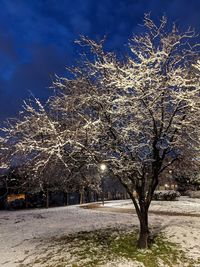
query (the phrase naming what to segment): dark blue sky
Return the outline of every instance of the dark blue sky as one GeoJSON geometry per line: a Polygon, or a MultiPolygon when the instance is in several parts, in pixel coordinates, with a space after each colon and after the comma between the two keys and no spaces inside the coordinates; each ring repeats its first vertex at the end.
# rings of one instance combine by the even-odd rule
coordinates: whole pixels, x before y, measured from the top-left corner
{"type": "Polygon", "coordinates": [[[127,40],[133,33],[137,33],[140,29],[138,25],[142,23],[143,13],[151,11],[152,17],[157,20],[162,14],[166,14],[170,21],[175,21],[183,28],[190,25],[195,27],[198,32],[200,32],[200,0],[0,0],[0,119],[1,121],[8,117],[15,116],[21,108],[22,99],[27,98],[31,92],[37,97],[45,98],[51,92],[48,88],[55,73],[60,74],[64,73],[64,67],[73,63],[78,56],[78,48],[73,42],[78,38],[79,34],[83,34],[95,39],[100,39],[104,34],[108,34],[107,47],[118,52],[123,52],[127,40]]]}

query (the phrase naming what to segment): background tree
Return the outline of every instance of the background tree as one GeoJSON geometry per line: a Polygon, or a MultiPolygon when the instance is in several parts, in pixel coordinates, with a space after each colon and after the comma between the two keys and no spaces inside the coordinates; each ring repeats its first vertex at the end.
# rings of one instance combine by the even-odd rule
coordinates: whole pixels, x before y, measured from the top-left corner
{"type": "Polygon", "coordinates": [[[8,167],[9,155],[9,154],[6,147],[5,146],[5,140],[4,138],[0,136],[0,169],[6,169],[8,167]]]}
{"type": "Polygon", "coordinates": [[[61,190],[65,192],[72,192],[76,191],[83,192],[85,187],[99,190],[99,183],[98,174],[91,177],[92,169],[94,174],[94,166],[91,168],[87,153],[81,153],[82,148],[77,139],[77,129],[74,122],[68,122],[65,118],[65,122],[58,116],[58,112],[54,112],[47,103],[44,107],[38,99],[33,99],[24,103],[24,108],[18,119],[11,120],[7,122],[7,126],[2,129],[5,135],[1,140],[2,150],[2,166],[5,165],[11,168],[14,166],[20,171],[21,177],[25,177],[25,179],[20,179],[19,187],[28,192],[43,192],[46,198],[46,207],[49,207],[49,192],[61,190]]]}

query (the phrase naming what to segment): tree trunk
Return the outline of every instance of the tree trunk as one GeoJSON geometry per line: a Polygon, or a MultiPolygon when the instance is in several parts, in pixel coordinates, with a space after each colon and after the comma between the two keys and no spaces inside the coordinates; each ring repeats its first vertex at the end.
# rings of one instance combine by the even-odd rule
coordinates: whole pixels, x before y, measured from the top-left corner
{"type": "Polygon", "coordinates": [[[84,192],[82,189],[80,192],[80,204],[83,204],[84,192]]]}
{"type": "Polygon", "coordinates": [[[46,208],[49,208],[49,191],[47,187],[46,194],[46,208]]]}
{"type": "Polygon", "coordinates": [[[148,218],[148,210],[145,209],[141,211],[140,218],[139,217],[140,223],[140,230],[138,242],[138,248],[143,249],[149,248],[148,247],[149,235],[148,218]]]}
{"type": "Polygon", "coordinates": [[[25,195],[25,208],[28,208],[28,198],[27,200],[28,196],[26,192],[25,195]]]}
{"type": "Polygon", "coordinates": [[[69,193],[67,193],[69,192],[65,193],[65,205],[67,205],[68,207],[69,203],[69,193]]]}

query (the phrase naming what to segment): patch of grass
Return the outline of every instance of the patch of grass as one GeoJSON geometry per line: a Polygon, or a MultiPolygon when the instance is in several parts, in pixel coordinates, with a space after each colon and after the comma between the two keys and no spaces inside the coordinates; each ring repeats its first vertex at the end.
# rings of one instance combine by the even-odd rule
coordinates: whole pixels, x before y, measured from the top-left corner
{"type": "MultiPolygon", "coordinates": [[[[140,250],[136,247],[138,235],[136,231],[131,231],[112,229],[107,229],[105,230],[100,230],[92,232],[81,232],[75,235],[71,235],[60,238],[49,240],[50,244],[48,248],[46,246],[46,255],[43,250],[32,264],[27,266],[37,266],[54,267],[62,267],[66,266],[75,267],[88,267],[103,266],[108,262],[125,261],[123,260],[137,262],[143,264],[142,266],[149,267],[158,267],[163,266],[167,267],[182,266],[192,267],[195,266],[195,262],[188,259],[183,251],[179,250],[176,245],[170,242],[161,234],[154,238],[150,248],[147,250],[140,250]]],[[[113,264],[112,266],[118,266],[113,264]]]]}
{"type": "Polygon", "coordinates": [[[172,243],[166,240],[161,234],[154,239],[153,243],[149,249],[145,250],[141,250],[137,248],[137,235],[134,231],[129,233],[125,233],[119,236],[118,240],[113,240],[111,249],[114,254],[119,255],[126,258],[140,262],[146,267],[154,267],[159,266],[159,262],[162,262],[166,266],[173,266],[179,263],[180,259],[186,258],[184,254],[183,256],[183,252],[179,251],[176,246],[172,243]]]}

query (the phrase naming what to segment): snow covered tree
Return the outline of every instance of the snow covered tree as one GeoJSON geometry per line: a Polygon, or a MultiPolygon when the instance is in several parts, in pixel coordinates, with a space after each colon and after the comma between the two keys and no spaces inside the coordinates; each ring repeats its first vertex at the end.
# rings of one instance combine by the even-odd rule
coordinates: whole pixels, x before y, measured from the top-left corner
{"type": "Polygon", "coordinates": [[[5,137],[2,143],[4,148],[6,148],[6,156],[3,160],[7,159],[7,164],[10,169],[16,169],[20,170],[21,178],[18,184],[19,188],[23,188],[27,192],[38,192],[43,191],[46,196],[47,202],[47,208],[48,206],[48,192],[51,187],[56,186],[54,176],[52,177],[52,166],[55,168],[60,157],[62,162],[59,149],[62,145],[62,134],[59,130],[56,123],[51,118],[41,103],[36,98],[28,102],[24,102],[24,110],[20,114],[19,119],[13,119],[8,121],[5,128],[2,129],[5,137]]]}
{"type": "Polygon", "coordinates": [[[44,107],[39,100],[35,98],[24,103],[23,109],[18,119],[13,119],[8,121],[6,126],[2,130],[5,137],[1,139],[2,153],[2,158],[1,162],[2,166],[8,166],[9,168],[16,167],[21,170],[21,174],[26,173],[26,178],[22,182],[21,186],[29,192],[43,192],[46,197],[46,205],[48,208],[48,196],[50,191],[62,190],[66,192],[81,191],[85,185],[98,189],[99,183],[99,179],[92,179],[87,172],[92,169],[89,165],[88,155],[82,152],[82,146],[78,143],[77,134],[77,128],[73,122],[67,122],[66,118],[64,124],[53,111],[47,104],[44,107]]]}
{"type": "Polygon", "coordinates": [[[199,82],[198,45],[194,44],[195,32],[190,28],[182,34],[174,24],[170,32],[167,27],[167,19],[163,17],[158,27],[146,14],[144,24],[147,30],[144,34],[134,36],[129,42],[130,52],[124,59],[118,59],[115,53],[104,51],[104,41],[98,43],[85,37],[80,38],[79,44],[89,50],[89,57],[86,51],[79,66],[70,69],[70,78],[57,78],[53,85],[58,89],[58,94],[52,101],[52,105],[62,119],[69,118],[76,122],[79,142],[85,151],[89,151],[93,157],[94,162],[106,162],[109,168],[124,186],[133,202],[140,222],[140,233],[138,243],[139,248],[147,248],[149,237],[148,212],[152,197],[160,179],[169,171],[180,171],[180,167],[184,170],[188,169],[192,171],[198,168],[199,143],[200,91],[199,82]]]}
{"type": "Polygon", "coordinates": [[[7,163],[8,156],[7,149],[4,144],[4,138],[2,137],[0,137],[0,169],[5,169],[9,166],[7,164],[8,162],[7,163]]]}

